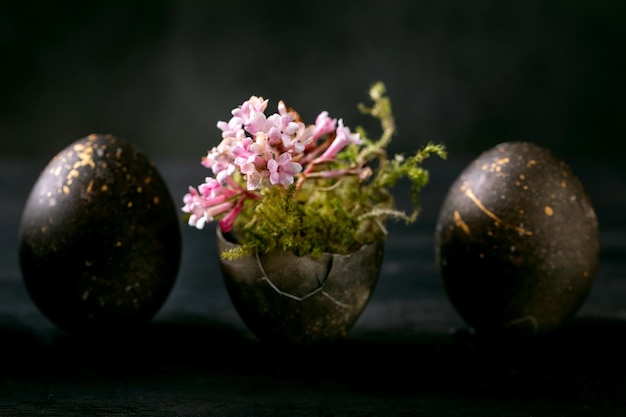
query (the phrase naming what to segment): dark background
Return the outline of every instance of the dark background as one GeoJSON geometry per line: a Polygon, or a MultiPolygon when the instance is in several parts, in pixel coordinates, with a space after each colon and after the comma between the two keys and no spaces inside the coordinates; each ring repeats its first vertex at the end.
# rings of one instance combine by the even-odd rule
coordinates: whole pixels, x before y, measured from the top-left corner
{"type": "Polygon", "coordinates": [[[272,113],[279,99],[296,108],[309,123],[324,109],[353,127],[368,122],[357,110],[356,103],[366,101],[369,85],[383,80],[393,101],[399,129],[392,151],[408,152],[429,141],[446,143],[451,154],[475,154],[498,143],[511,140],[531,140],[551,148],[561,157],[611,158],[624,135],[624,65],[618,63],[624,52],[626,3],[621,1],[454,1],[450,0],[402,1],[173,1],[169,0],[80,2],[0,1],[0,155],[51,157],[71,142],[93,132],[116,134],[133,142],[153,157],[174,156],[196,161],[220,139],[215,122],[229,119],[229,111],[253,94],[269,98],[272,113]]]}
{"type": "Polygon", "coordinates": [[[626,415],[625,309],[626,277],[625,171],[621,153],[624,125],[626,2],[620,0],[472,1],[248,1],[10,1],[0,0],[0,359],[0,415],[5,416],[59,415],[156,416],[176,415],[255,416],[504,416],[508,417],[621,416],[626,415]],[[429,141],[446,143],[451,158],[444,163],[429,165],[432,181],[424,190],[419,221],[411,226],[392,224],[384,267],[376,292],[347,340],[336,351],[282,357],[250,336],[229,300],[219,272],[212,229],[201,232],[181,224],[184,243],[183,260],[174,290],[150,327],[135,339],[92,344],[63,335],[39,312],[23,286],[16,241],[20,215],[29,192],[46,161],[70,143],[93,132],[112,133],[136,143],[156,160],[179,205],[186,186],[200,183],[206,171],[198,161],[220,138],[215,122],[228,119],[230,110],[254,93],[271,99],[270,112],[282,98],[311,122],[322,109],[354,126],[370,121],[358,112],[355,104],[366,99],[371,82],[384,81],[393,100],[399,128],[393,151],[409,152],[429,141]],[[507,140],[531,140],[548,147],[571,163],[587,187],[600,221],[601,259],[595,287],[572,325],[540,342],[511,346],[477,343],[444,295],[433,261],[434,227],[447,188],[470,159],[481,151],[507,140]]]}

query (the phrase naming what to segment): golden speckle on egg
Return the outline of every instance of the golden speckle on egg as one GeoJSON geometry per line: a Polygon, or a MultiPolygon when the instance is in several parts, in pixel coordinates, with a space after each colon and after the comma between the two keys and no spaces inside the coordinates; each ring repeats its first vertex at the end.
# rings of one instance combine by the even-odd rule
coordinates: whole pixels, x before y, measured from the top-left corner
{"type": "Polygon", "coordinates": [[[553,216],[554,214],[554,213],[553,209],[549,206],[546,205],[544,208],[544,212],[546,216],[553,216]]]}
{"type": "Polygon", "coordinates": [[[457,226],[462,228],[463,229],[465,233],[470,234],[470,229],[468,225],[463,220],[460,215],[458,211],[454,211],[454,221],[457,226]]]}
{"type": "MultiPolygon", "coordinates": [[[[532,235],[532,231],[524,229],[523,227],[519,227],[515,226],[505,223],[494,213],[485,207],[482,202],[478,199],[471,189],[467,189],[464,194],[486,215],[495,221],[495,225],[498,227],[502,224],[506,227],[512,228],[518,231],[522,235],[532,235]]],[[[504,198],[499,198],[502,200],[504,198]]]]}

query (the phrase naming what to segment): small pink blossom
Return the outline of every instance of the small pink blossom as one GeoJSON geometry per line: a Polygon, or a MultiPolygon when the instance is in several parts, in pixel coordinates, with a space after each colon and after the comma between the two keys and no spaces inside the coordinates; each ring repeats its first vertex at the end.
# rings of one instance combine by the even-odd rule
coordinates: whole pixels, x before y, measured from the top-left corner
{"type": "Polygon", "coordinates": [[[203,197],[206,204],[214,204],[214,202],[220,202],[226,199],[232,198],[233,196],[237,194],[237,191],[231,189],[225,186],[214,178],[207,177],[204,183],[198,186],[198,190],[203,197]]]}
{"type": "Polygon", "coordinates": [[[232,207],[232,203],[224,200],[223,198],[217,199],[220,201],[212,201],[205,199],[194,187],[189,187],[189,193],[184,196],[183,200],[185,204],[182,209],[182,211],[190,214],[188,222],[190,226],[194,226],[198,229],[202,229],[207,222],[213,221],[215,216],[223,213],[232,207]]]}
{"type": "Polygon", "coordinates": [[[195,188],[189,186],[189,191],[183,198],[184,206],[182,207],[182,211],[191,215],[188,220],[188,224],[197,228],[202,229],[207,220],[205,216],[205,211],[198,192],[195,188]]]}
{"type": "Polygon", "coordinates": [[[332,132],[335,128],[337,123],[337,119],[330,118],[327,111],[323,111],[318,115],[316,119],[315,124],[313,135],[314,139],[317,139],[324,135],[332,132]]]}
{"type": "Polygon", "coordinates": [[[219,182],[223,183],[226,177],[233,175],[236,169],[234,164],[234,159],[232,155],[232,148],[241,141],[234,137],[228,137],[223,139],[219,145],[211,149],[201,161],[202,165],[212,170],[214,175],[216,175],[219,182]]]}
{"type": "Polygon", "coordinates": [[[301,123],[298,128],[298,130],[295,135],[291,143],[291,147],[296,154],[299,154],[305,152],[307,146],[313,143],[315,139],[313,136],[313,130],[301,123]]]}
{"type": "Polygon", "coordinates": [[[246,131],[251,134],[254,135],[259,132],[266,132],[271,125],[264,113],[260,112],[256,112],[251,114],[249,119],[246,120],[244,124],[246,131]]]}
{"type": "Polygon", "coordinates": [[[251,191],[258,190],[261,186],[265,178],[269,177],[269,172],[264,169],[260,169],[253,163],[246,163],[248,164],[241,165],[240,168],[241,171],[245,176],[247,184],[247,190],[251,191]]]}
{"type": "Polygon", "coordinates": [[[295,175],[302,171],[302,166],[295,162],[291,162],[291,155],[287,153],[284,153],[279,156],[277,160],[272,159],[268,161],[267,165],[270,175],[270,183],[273,185],[280,184],[287,186],[294,182],[294,175],[295,175]]]}
{"type": "Polygon", "coordinates": [[[273,149],[269,143],[268,135],[264,132],[258,132],[254,138],[254,142],[250,144],[249,148],[248,148],[250,152],[266,160],[272,159],[273,149]]]}
{"type": "Polygon", "coordinates": [[[234,157],[233,163],[238,166],[241,166],[248,163],[254,163],[257,156],[248,149],[252,142],[252,138],[247,138],[240,144],[232,147],[231,153],[234,157]]]}
{"type": "Polygon", "coordinates": [[[362,142],[358,133],[351,133],[349,128],[343,125],[343,119],[338,119],[338,126],[336,129],[336,136],[332,143],[326,150],[319,158],[319,161],[329,161],[334,159],[337,154],[344,148],[350,144],[356,144],[360,145],[362,142]]]}
{"type": "Polygon", "coordinates": [[[280,100],[277,107],[278,107],[279,114],[282,116],[287,116],[292,120],[297,122],[300,118],[297,112],[291,109],[287,108],[283,100],[280,100]]]}
{"type": "Polygon", "coordinates": [[[268,117],[269,127],[267,131],[270,142],[275,145],[280,141],[285,148],[290,147],[294,138],[294,137],[304,123],[296,122],[287,114],[281,115],[275,113],[268,117]]]}
{"type": "Polygon", "coordinates": [[[242,119],[244,123],[249,119],[256,113],[263,113],[268,105],[269,100],[265,100],[261,97],[258,97],[253,95],[239,107],[232,110],[231,113],[234,117],[242,119]]]}
{"type": "Polygon", "coordinates": [[[222,121],[218,121],[217,126],[222,132],[222,138],[233,137],[241,136],[244,119],[237,117],[233,117],[228,122],[222,121]]]}

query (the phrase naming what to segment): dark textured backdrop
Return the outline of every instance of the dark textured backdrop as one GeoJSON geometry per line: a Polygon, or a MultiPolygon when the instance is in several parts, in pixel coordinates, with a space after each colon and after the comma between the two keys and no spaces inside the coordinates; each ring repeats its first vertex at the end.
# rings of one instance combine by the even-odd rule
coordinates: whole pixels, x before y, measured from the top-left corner
{"type": "Polygon", "coordinates": [[[355,104],[364,100],[370,83],[384,81],[394,102],[400,132],[391,150],[405,152],[431,140],[446,143],[451,153],[475,153],[506,140],[532,140],[551,148],[561,156],[616,156],[610,148],[624,138],[624,65],[619,63],[625,41],[625,1],[482,1],[464,2],[448,0],[404,1],[179,1],[159,0],[141,1],[49,2],[0,0],[0,155],[36,155],[49,158],[72,141],[93,132],[112,133],[133,141],[153,157],[170,156],[197,159],[220,138],[214,123],[229,116],[229,110],[254,93],[270,99],[271,111],[281,98],[310,120],[324,108],[351,126],[365,123],[355,104]]]}

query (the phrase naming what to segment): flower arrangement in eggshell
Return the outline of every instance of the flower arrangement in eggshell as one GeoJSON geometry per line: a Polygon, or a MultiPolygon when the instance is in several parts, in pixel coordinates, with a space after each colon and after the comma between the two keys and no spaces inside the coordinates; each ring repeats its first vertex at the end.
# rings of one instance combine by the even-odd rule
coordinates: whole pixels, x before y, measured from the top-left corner
{"type": "Polygon", "coordinates": [[[382,83],[375,83],[370,90],[371,107],[360,104],[360,110],[380,121],[381,133],[379,138],[371,139],[362,127],[352,131],[341,118],[332,118],[327,111],[320,112],[314,123],[306,124],[294,109],[279,100],[276,113],[266,114],[269,100],[254,95],[231,111],[231,119],[216,123],[223,139],[202,158],[202,164],[212,172],[199,187],[189,187],[182,210],[187,214],[188,224],[202,230],[208,222],[217,221],[221,230],[239,243],[237,248],[220,253],[223,258],[234,259],[254,253],[266,253],[274,249],[293,252],[298,256],[318,257],[325,253],[348,254],[367,244],[386,238],[385,221],[391,218],[414,222],[419,210],[418,197],[420,190],[428,182],[428,172],[420,164],[433,153],[446,158],[444,145],[429,143],[409,157],[398,155],[389,159],[385,150],[395,132],[395,124],[389,99],[382,83]],[[411,182],[413,212],[407,213],[397,209],[391,190],[403,177],[411,182]]]}

